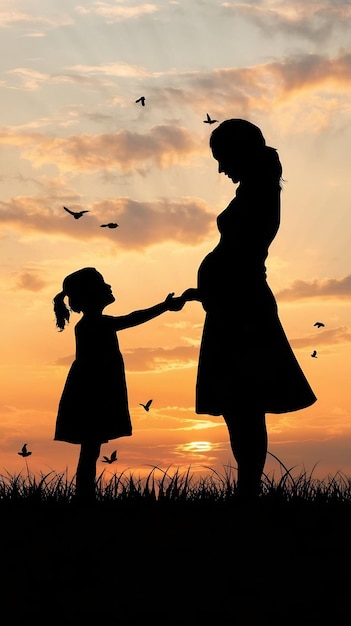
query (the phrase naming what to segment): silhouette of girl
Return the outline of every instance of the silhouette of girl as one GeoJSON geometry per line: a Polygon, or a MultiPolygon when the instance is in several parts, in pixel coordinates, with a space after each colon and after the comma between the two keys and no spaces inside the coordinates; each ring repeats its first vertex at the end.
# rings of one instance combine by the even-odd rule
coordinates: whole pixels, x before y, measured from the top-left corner
{"type": "Polygon", "coordinates": [[[144,323],[169,310],[177,311],[182,308],[184,301],[170,293],[164,301],[149,308],[116,317],[101,314],[104,308],[115,301],[110,285],[106,284],[101,274],[94,268],[87,267],[79,270],[67,276],[63,282],[63,290],[54,297],[54,309],[57,327],[62,331],[70,317],[70,310],[84,314],[75,327],[76,349],[76,357],[70,369],[59,404],[54,439],[81,445],[76,475],[76,495],[79,500],[90,500],[95,498],[96,463],[100,453],[101,444],[113,439],[132,435],[132,427],[130,418],[123,357],[120,351],[116,331],[128,328],[144,323]],[[68,296],[69,310],[64,300],[68,296]]]}
{"type": "Polygon", "coordinates": [[[211,134],[210,145],[214,157],[218,162],[218,171],[225,174],[235,183],[239,183],[235,197],[217,219],[220,238],[218,245],[204,259],[199,267],[197,289],[187,289],[182,295],[188,300],[199,300],[206,312],[199,358],[196,391],[196,413],[201,414],[222,415],[228,428],[232,451],[237,463],[237,494],[245,499],[258,496],[267,452],[266,413],[284,413],[307,407],[315,402],[316,398],[295,357],[279,319],[275,298],[267,283],[265,263],[269,247],[279,228],[282,167],[276,149],[267,146],[261,130],[250,122],[240,119],[229,119],[220,124],[211,134]]]}

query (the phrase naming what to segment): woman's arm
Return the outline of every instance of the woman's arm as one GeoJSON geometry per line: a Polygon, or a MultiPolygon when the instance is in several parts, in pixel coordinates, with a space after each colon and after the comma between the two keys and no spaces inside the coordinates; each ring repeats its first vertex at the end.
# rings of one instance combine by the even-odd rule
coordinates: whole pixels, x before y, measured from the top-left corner
{"type": "Polygon", "coordinates": [[[181,297],[182,298],[186,301],[200,301],[201,303],[201,298],[200,296],[199,289],[195,288],[188,288],[188,289],[184,291],[181,297]]]}
{"type": "Polygon", "coordinates": [[[183,296],[174,298],[174,293],[170,293],[163,302],[160,303],[146,309],[138,310],[130,313],[124,316],[119,316],[114,318],[116,331],[128,328],[142,324],[162,314],[167,311],[177,311],[182,309],[185,303],[183,296]]]}

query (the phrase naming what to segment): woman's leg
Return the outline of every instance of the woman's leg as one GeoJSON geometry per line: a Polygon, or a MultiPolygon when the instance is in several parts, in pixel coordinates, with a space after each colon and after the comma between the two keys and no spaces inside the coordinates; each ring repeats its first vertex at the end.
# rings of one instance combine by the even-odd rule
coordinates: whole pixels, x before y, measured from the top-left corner
{"type": "Polygon", "coordinates": [[[96,465],[100,452],[101,444],[97,442],[83,442],[81,446],[80,454],[77,467],[76,478],[76,495],[79,500],[95,500],[96,465]]]}
{"type": "Polygon", "coordinates": [[[250,499],[259,496],[261,480],[267,453],[267,434],[265,418],[265,412],[256,408],[250,411],[247,409],[237,413],[228,413],[224,416],[228,429],[232,451],[238,466],[237,488],[238,494],[244,498],[250,499]]]}

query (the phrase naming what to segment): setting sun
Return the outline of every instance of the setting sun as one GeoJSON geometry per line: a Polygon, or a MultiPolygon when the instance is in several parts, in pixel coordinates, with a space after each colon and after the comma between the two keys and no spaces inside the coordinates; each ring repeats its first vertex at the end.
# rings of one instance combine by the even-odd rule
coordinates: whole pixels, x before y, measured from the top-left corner
{"type": "Polygon", "coordinates": [[[212,446],[211,442],[207,441],[194,441],[183,445],[182,448],[183,451],[192,453],[197,452],[201,453],[206,452],[211,450],[213,446],[212,446]]]}

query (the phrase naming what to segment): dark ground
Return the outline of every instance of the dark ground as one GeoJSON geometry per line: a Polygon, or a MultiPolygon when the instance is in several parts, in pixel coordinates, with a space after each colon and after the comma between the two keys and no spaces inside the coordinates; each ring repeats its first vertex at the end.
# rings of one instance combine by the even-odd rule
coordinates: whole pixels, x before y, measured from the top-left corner
{"type": "Polygon", "coordinates": [[[3,545],[1,564],[1,613],[4,626],[15,624],[86,624],[126,626],[152,624],[172,625],[255,626],[351,626],[351,525],[351,504],[317,506],[307,504],[271,506],[261,503],[251,510],[236,506],[179,504],[99,505],[76,508],[72,505],[12,505],[0,503],[3,545]]]}

